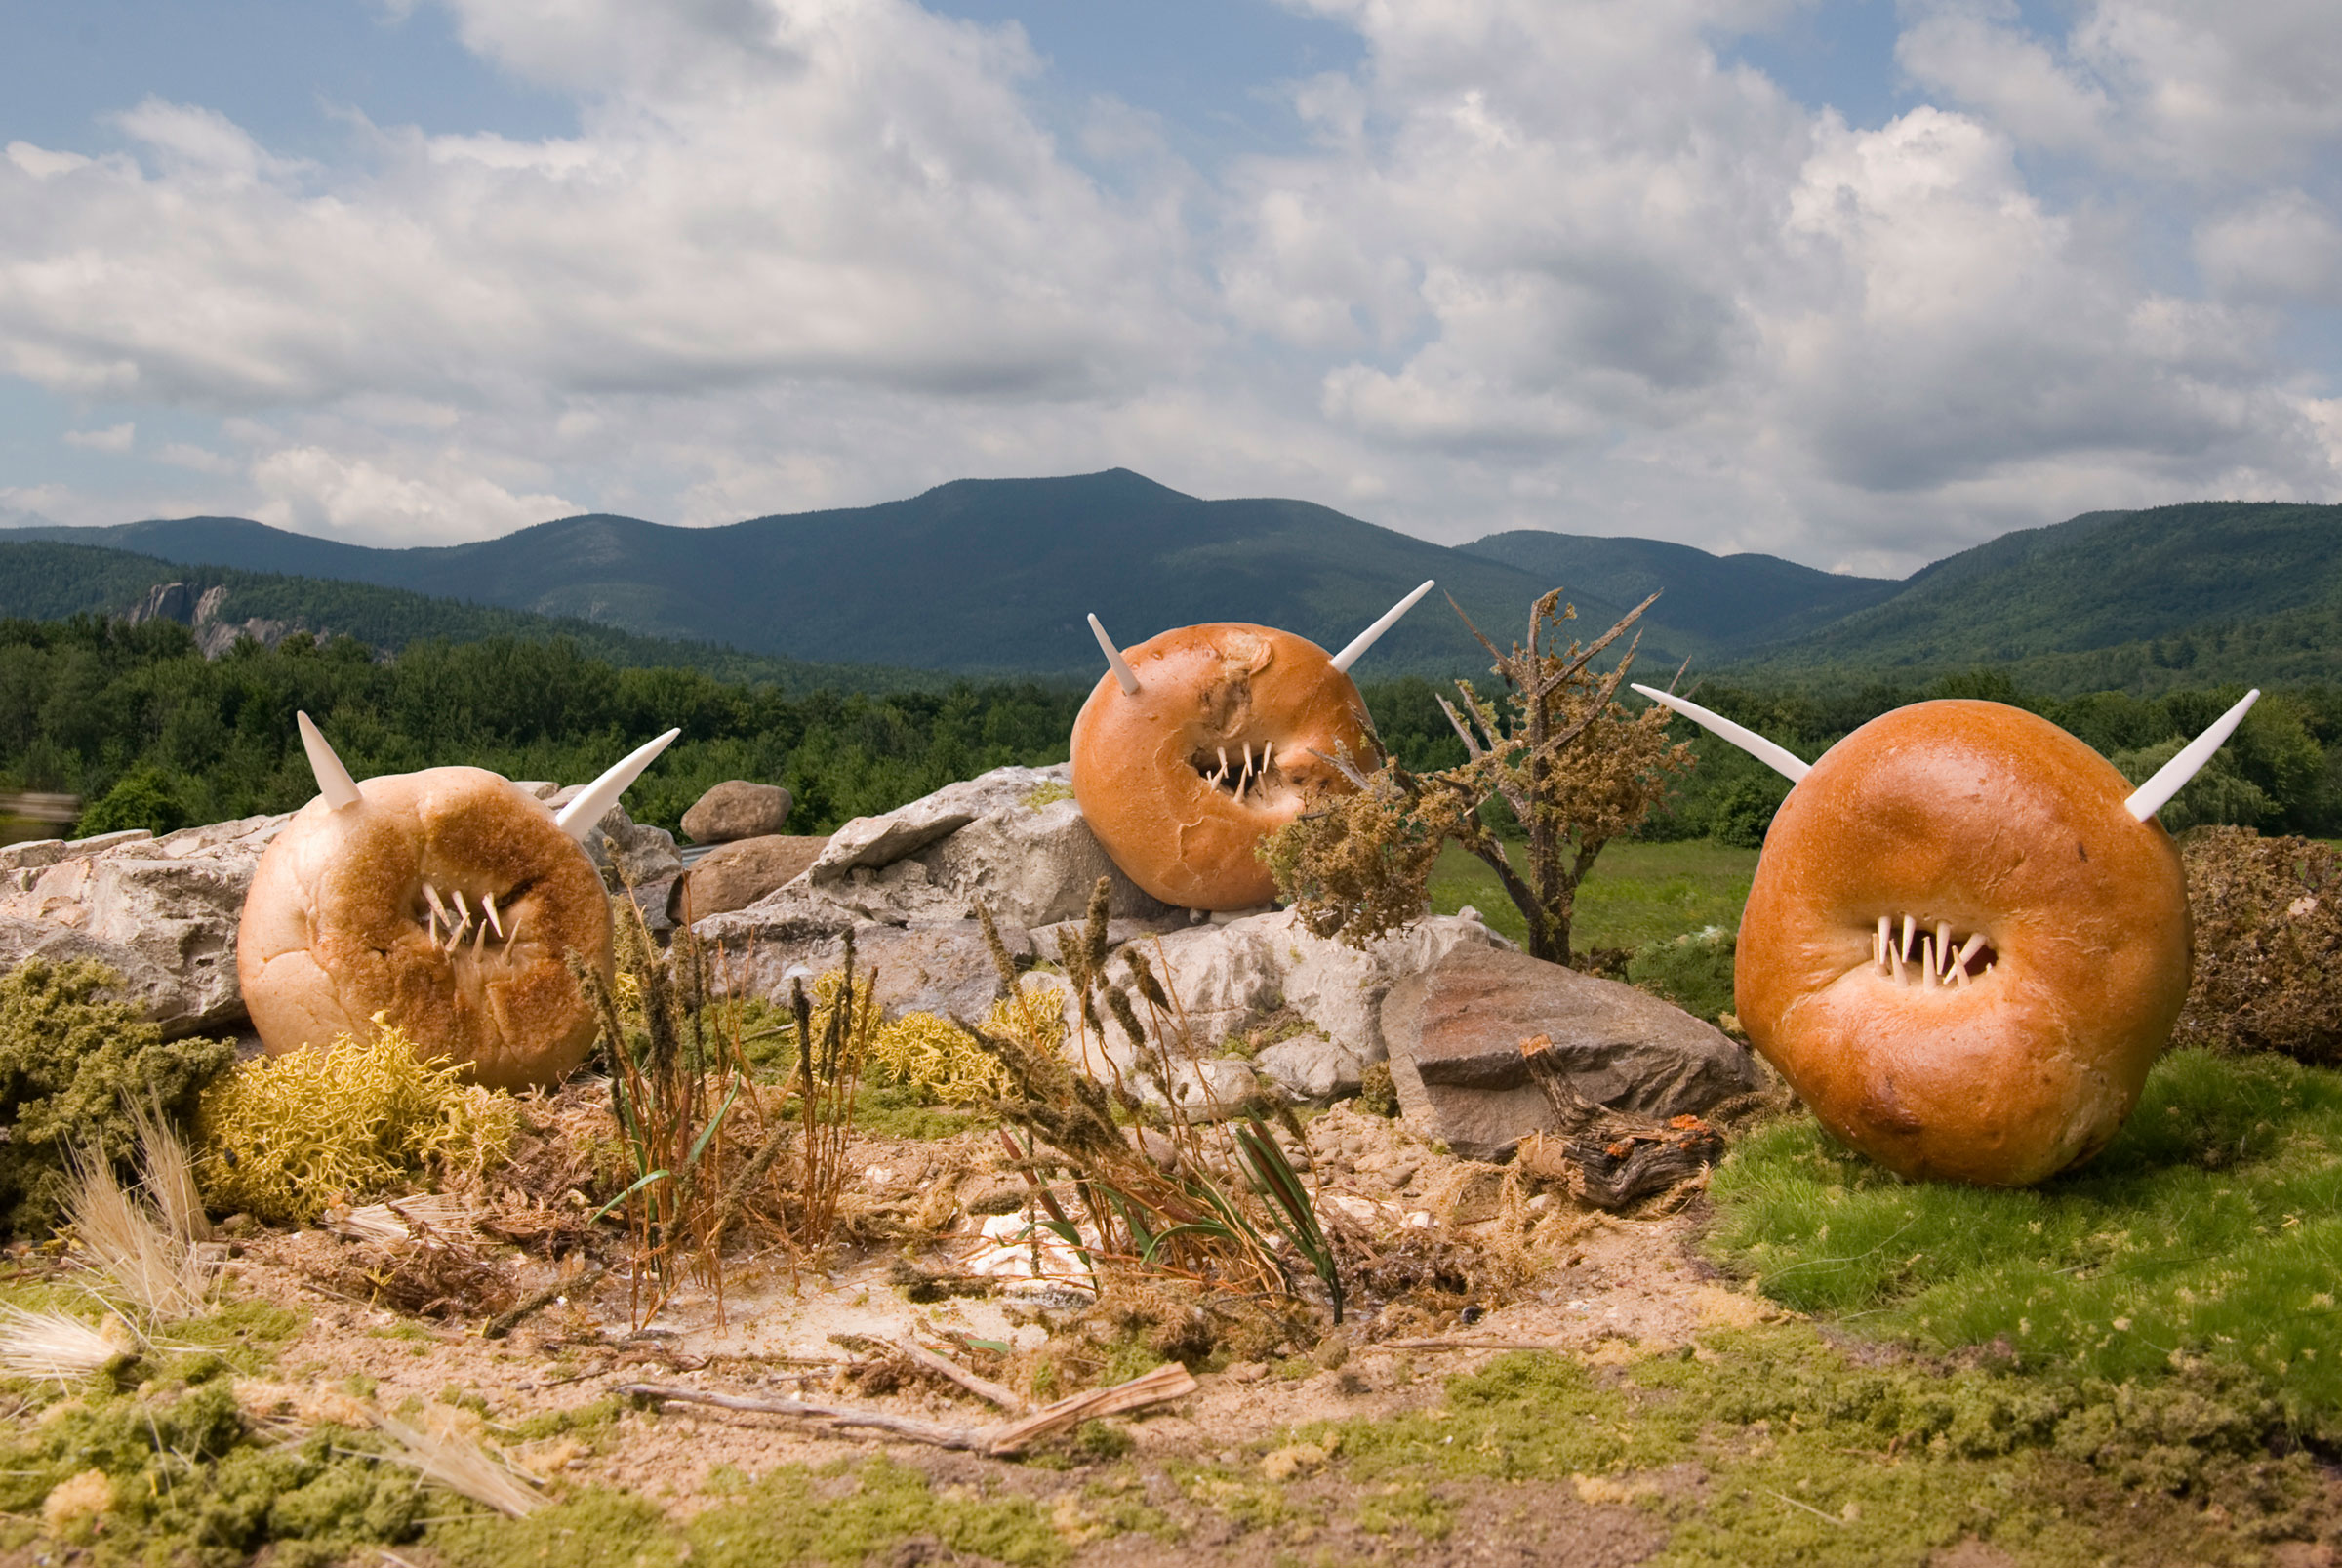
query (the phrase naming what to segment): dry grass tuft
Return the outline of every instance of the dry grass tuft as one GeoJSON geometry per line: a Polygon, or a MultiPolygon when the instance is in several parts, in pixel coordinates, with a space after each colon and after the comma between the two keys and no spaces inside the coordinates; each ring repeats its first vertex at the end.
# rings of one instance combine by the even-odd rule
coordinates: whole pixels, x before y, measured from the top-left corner
{"type": "Polygon", "coordinates": [[[30,1310],[0,1303],[0,1375],[67,1384],[97,1372],[140,1348],[135,1331],[119,1316],[110,1312],[94,1324],[54,1309],[30,1310]]]}
{"type": "Polygon", "coordinates": [[[396,1447],[387,1457],[414,1468],[425,1482],[468,1498],[508,1517],[521,1518],[548,1503],[533,1476],[479,1445],[454,1433],[439,1432],[387,1415],[379,1418],[379,1428],[396,1447]]]}
{"type": "MultiPolygon", "coordinates": [[[[197,1316],[207,1309],[219,1266],[201,1250],[183,1212],[175,1215],[171,1198],[154,1204],[124,1188],[106,1159],[77,1155],[69,1159],[68,1212],[89,1266],[105,1280],[114,1296],[132,1305],[153,1322],[197,1316]]],[[[174,1158],[182,1168],[186,1158],[175,1136],[160,1122],[150,1122],[149,1160],[159,1155],[168,1171],[174,1158]]]]}

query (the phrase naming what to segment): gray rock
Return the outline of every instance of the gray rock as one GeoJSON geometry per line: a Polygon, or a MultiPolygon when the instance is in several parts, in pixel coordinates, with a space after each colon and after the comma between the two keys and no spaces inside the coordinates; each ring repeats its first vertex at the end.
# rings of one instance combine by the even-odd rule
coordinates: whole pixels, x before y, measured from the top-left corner
{"type": "Polygon", "coordinates": [[[1261,1074],[1276,1085],[1291,1102],[1324,1106],[1358,1093],[1363,1065],[1355,1052],[1330,1040],[1313,1035],[1294,1037],[1261,1050],[1256,1062],[1261,1074]]]}
{"type": "Polygon", "coordinates": [[[722,843],[696,860],[673,884],[664,906],[670,920],[680,923],[745,908],[804,873],[828,845],[828,837],[769,834],[722,843]]]}
{"type": "Polygon", "coordinates": [[[1760,1079],[1752,1054],[1712,1026],[1633,986],[1578,973],[1514,951],[1461,945],[1393,985],[1382,1009],[1381,1025],[1402,1111],[1417,1131],[1472,1158],[1500,1158],[1520,1137],[1554,1125],[1546,1099],[1529,1077],[1518,1049],[1523,1037],[1549,1035],[1580,1093],[1600,1104],[1659,1118],[1699,1112],[1728,1097],[1757,1088],[1760,1079]]]}
{"type": "Polygon", "coordinates": [[[696,844],[719,844],[782,834],[793,801],[789,791],[780,786],[736,780],[719,783],[702,795],[680,820],[683,832],[696,844]]]}
{"type": "Polygon", "coordinates": [[[245,1016],[233,961],[243,903],[262,851],[290,816],[271,816],[189,828],[158,838],[141,829],[64,844],[62,855],[19,856],[0,871],[0,971],[35,954],[61,960],[89,956],[122,973],[125,998],[140,1004],[170,1038],[232,1025],[245,1016]]]}
{"type": "Polygon", "coordinates": [[[897,924],[968,918],[981,899],[999,921],[1029,928],[1082,917],[1098,876],[1109,876],[1112,916],[1161,921],[1174,912],[1122,876],[1089,830],[1070,793],[1070,766],[1048,768],[1006,767],[949,786],[884,816],[853,820],[839,828],[807,874],[800,913],[816,913],[825,903],[863,918],[897,924]]]}
{"type": "MultiPolygon", "coordinates": [[[[1216,1052],[1229,1035],[1282,1008],[1294,1010],[1362,1065],[1384,1060],[1388,1053],[1379,1022],[1384,996],[1399,977],[1426,969],[1456,947],[1510,948],[1505,939],[1474,923],[1435,916],[1361,949],[1310,934],[1290,910],[1251,916],[1229,923],[1189,926],[1148,938],[1141,948],[1176,997],[1197,1048],[1216,1052]]],[[[1110,978],[1127,979],[1127,961],[1110,960],[1110,978]]]]}
{"type": "MultiPolygon", "coordinates": [[[[841,967],[846,931],[853,933],[858,973],[876,973],[875,1001],[890,1014],[922,1011],[980,1020],[996,996],[999,975],[977,921],[967,920],[902,927],[867,921],[842,925],[823,919],[778,917],[751,909],[701,920],[692,930],[719,950],[710,957],[711,984],[719,993],[759,996],[778,1002],[788,997],[790,972],[801,967],[816,975],[841,967]]],[[[1002,926],[999,933],[1014,961],[1030,957],[1030,944],[1022,928],[1002,926]]]]}
{"type": "MultiPolygon", "coordinates": [[[[683,867],[671,834],[663,829],[635,824],[621,806],[614,805],[586,838],[584,847],[608,885],[630,884],[638,888],[679,874],[683,867]]],[[[561,787],[544,799],[556,813],[586,787],[583,784],[561,787]]]]}

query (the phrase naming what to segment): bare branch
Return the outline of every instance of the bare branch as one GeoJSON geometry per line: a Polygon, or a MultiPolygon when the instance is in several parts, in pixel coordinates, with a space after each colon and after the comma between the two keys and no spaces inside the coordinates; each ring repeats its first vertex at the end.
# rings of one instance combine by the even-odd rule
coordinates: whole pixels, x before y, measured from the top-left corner
{"type": "Polygon", "coordinates": [[[1480,630],[1456,601],[1451,593],[1442,590],[1450,605],[1472,633],[1501,665],[1506,657],[1480,630]]]}

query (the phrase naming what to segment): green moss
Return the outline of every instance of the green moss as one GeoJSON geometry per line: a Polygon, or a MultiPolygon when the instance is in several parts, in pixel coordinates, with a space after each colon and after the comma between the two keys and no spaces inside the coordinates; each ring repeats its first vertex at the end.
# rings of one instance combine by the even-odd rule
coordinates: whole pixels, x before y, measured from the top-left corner
{"type": "Polygon", "coordinates": [[[601,1430],[613,1425],[626,1408],[624,1402],[614,1397],[606,1397],[569,1409],[541,1412],[510,1424],[510,1433],[515,1441],[533,1441],[564,1435],[601,1430]]]}
{"type": "Polygon", "coordinates": [[[191,1115],[200,1091],[235,1063],[234,1047],[226,1042],[196,1038],[167,1042],[137,1006],[106,995],[121,985],[119,974],[90,959],[58,964],[32,957],[0,978],[0,1123],[11,1135],[0,1146],[0,1237],[44,1237],[61,1220],[66,1149],[94,1149],[126,1166],[137,1146],[126,1106],[152,1099],[182,1123],[191,1115]]]}
{"type": "Polygon", "coordinates": [[[410,1473],[350,1450],[367,1439],[340,1429],[322,1428],[296,1444],[262,1446],[246,1438],[227,1379],[220,1377],[192,1387],[136,1397],[103,1397],[64,1406],[0,1454],[0,1508],[13,1513],[36,1513],[51,1488],[93,1467],[112,1481],[113,1504],[88,1538],[96,1563],[235,1563],[273,1542],[272,1563],[337,1562],[364,1544],[400,1542],[417,1534],[425,1502],[410,1473]]]}
{"type": "Polygon", "coordinates": [[[2225,1058],[2182,1050],[2158,1064],[2132,1120],[2095,1162],[2033,1189],[2005,1190],[1906,1183],[1835,1145],[1806,1117],[1778,1122],[1742,1140],[1716,1174],[1714,1253],[1798,1310],[1861,1316],[1862,1330],[1932,1348],[2001,1345],[2028,1366],[2062,1367],[2114,1382],[2155,1383],[2201,1364],[2274,1397],[2294,1428],[2328,1442],[2342,1438],[2342,1295],[2332,1261],[2342,1254],[2342,1075],[2272,1057],[2225,1058]]]}
{"type": "Polygon", "coordinates": [[[1861,1366],[1800,1325],[1721,1337],[1715,1359],[1651,1358],[1623,1373],[1601,1373],[1553,1355],[1514,1354],[1450,1383],[1444,1405],[1415,1414],[1305,1427],[1295,1436],[1337,1451],[1340,1482],[1362,1493],[1361,1525],[1431,1535],[1469,1500],[1500,1501],[1503,1484],[1589,1480],[1622,1498],[1636,1497],[1671,1533],[1659,1562],[1685,1564],[1925,1563],[1932,1553],[1974,1534],[2032,1563],[2258,1561],[2264,1541],[2307,1538],[2328,1523],[2318,1469],[2306,1453],[2275,1457],[2267,1438],[2282,1422],[2277,1403],[2206,1371],[2155,1387],[1915,1361],[1861,1366]],[[1696,1491],[1662,1482],[1685,1463],[1706,1471],[1696,1491]]]}
{"type": "Polygon", "coordinates": [[[858,1563],[894,1543],[912,1537],[932,1537],[953,1551],[1013,1564],[1055,1564],[1071,1556],[1070,1543],[1052,1526],[1045,1507],[1023,1495],[943,1497],[934,1491],[922,1471],[875,1458],[861,1465],[842,1493],[798,1466],[778,1467],[733,1500],[700,1514],[687,1529],[692,1562],[717,1568],[754,1568],[761,1564],[804,1562],[858,1563]]]}
{"type": "Polygon", "coordinates": [[[1023,797],[1027,809],[1037,810],[1054,803],[1074,798],[1073,790],[1069,784],[1055,780],[1036,786],[1023,797]]]}
{"type": "Polygon", "coordinates": [[[475,1568],[502,1568],[507,1564],[529,1564],[536,1568],[679,1568],[691,1551],[656,1506],[633,1494],[597,1488],[518,1520],[474,1515],[432,1526],[427,1543],[444,1562],[475,1568]]]}

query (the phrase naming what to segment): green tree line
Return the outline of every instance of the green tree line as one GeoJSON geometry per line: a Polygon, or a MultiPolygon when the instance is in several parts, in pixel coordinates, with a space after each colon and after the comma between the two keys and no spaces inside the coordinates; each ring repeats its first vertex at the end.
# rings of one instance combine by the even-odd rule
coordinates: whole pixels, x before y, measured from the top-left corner
{"type": "Polygon", "coordinates": [[[788,830],[819,833],[997,765],[1062,762],[1083,692],[1029,683],[883,694],[790,693],[683,669],[617,667],[559,638],[411,643],[390,660],[346,637],[323,643],[299,632],[270,649],[246,641],[207,662],[184,627],[166,622],[133,625],[85,615],[61,622],[0,621],[0,788],[75,793],[86,801],[80,831],[179,825],[295,809],[316,792],[293,724],[296,709],[310,713],[357,778],[462,762],[519,778],[582,783],[670,725],[684,734],[626,796],[635,819],[676,830],[681,813],[709,785],[733,777],[785,784],[795,796],[788,830]]]}
{"type": "MultiPolygon", "coordinates": [[[[667,726],[684,733],[626,797],[635,818],[671,829],[703,790],[729,777],[783,784],[795,797],[788,830],[816,834],[996,766],[1061,762],[1085,690],[1045,683],[964,685],[929,692],[801,694],[678,668],[618,667],[568,640],[507,637],[410,643],[389,659],[349,638],[290,637],[271,649],[248,642],[207,662],[183,626],[79,617],[62,621],[0,621],[0,789],[66,792],[86,801],[80,831],[175,826],[297,808],[316,789],[293,728],[297,708],[314,716],[358,778],[464,762],[517,778],[581,783],[667,726]]],[[[1697,700],[1810,757],[1879,713],[1930,697],[1979,697],[2026,707],[2069,729],[2135,777],[2143,777],[2241,695],[2241,689],[2175,691],[2151,699],[2110,691],[2061,699],[2020,689],[2004,672],[1979,671],[1915,687],[1884,684],[1834,693],[1704,685],[1697,700]]],[[[2161,816],[2174,828],[2215,820],[2318,836],[2342,836],[2342,686],[2303,685],[2267,694],[2212,767],[2161,816]]],[[[1788,784],[1753,759],[1682,724],[1700,758],[1642,832],[1757,844],[1788,784]]],[[[1386,745],[1408,767],[1424,772],[1464,761],[1429,682],[1410,676],[1364,690],[1386,745]]]]}

